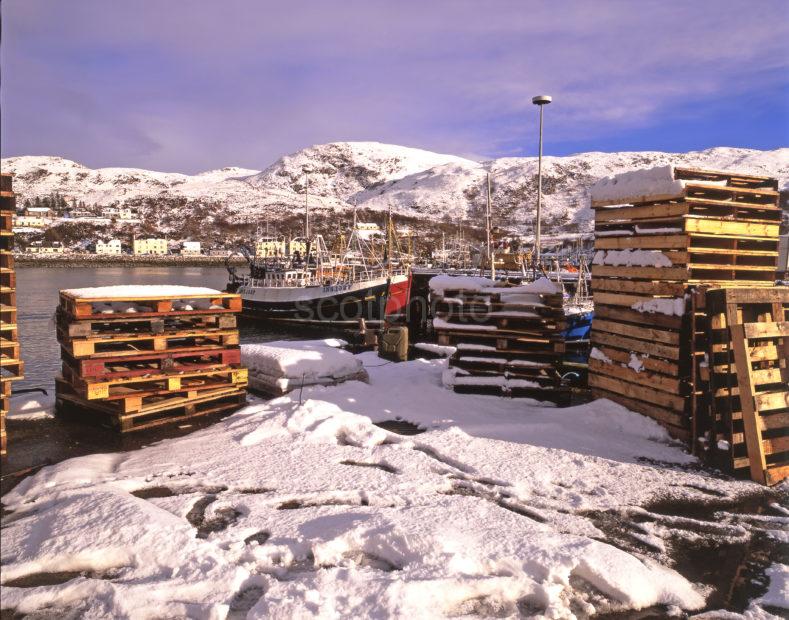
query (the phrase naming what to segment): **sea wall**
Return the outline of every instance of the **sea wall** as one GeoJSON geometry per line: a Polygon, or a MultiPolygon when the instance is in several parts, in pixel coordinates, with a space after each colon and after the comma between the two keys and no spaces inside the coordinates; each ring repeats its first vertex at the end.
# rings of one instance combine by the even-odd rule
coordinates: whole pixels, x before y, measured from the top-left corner
{"type": "Polygon", "coordinates": [[[17,266],[55,267],[68,265],[87,266],[126,266],[130,267],[145,266],[224,266],[228,260],[232,265],[241,265],[246,263],[244,257],[236,256],[229,259],[222,256],[191,256],[169,255],[105,255],[70,253],[66,253],[58,255],[48,254],[44,255],[38,254],[20,253],[15,255],[15,262],[17,266]]]}

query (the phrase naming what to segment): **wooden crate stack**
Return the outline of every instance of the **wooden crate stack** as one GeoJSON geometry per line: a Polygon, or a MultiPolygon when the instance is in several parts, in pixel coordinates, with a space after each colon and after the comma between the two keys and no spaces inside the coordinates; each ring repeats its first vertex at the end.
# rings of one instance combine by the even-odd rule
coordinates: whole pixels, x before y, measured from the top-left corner
{"type": "Polygon", "coordinates": [[[766,484],[775,484],[789,476],[789,287],[778,286],[769,288],[744,288],[712,289],[703,291],[703,306],[709,320],[705,361],[699,373],[709,386],[708,410],[700,408],[698,412],[707,423],[698,425],[707,437],[707,455],[714,464],[733,472],[748,471],[753,480],[766,484]]]}
{"type": "Polygon", "coordinates": [[[562,382],[559,370],[564,349],[565,320],[561,292],[555,291],[547,280],[542,280],[538,285],[461,289],[446,288],[434,298],[435,316],[433,324],[440,345],[453,346],[458,350],[449,359],[448,382],[456,392],[528,397],[562,403],[569,401],[569,390],[562,382]]]}
{"type": "Polygon", "coordinates": [[[120,296],[117,287],[61,291],[57,315],[57,338],[61,345],[62,373],[56,380],[56,412],[89,414],[123,433],[180,421],[202,415],[233,410],[244,403],[248,378],[247,370],[241,367],[236,314],[242,309],[239,295],[182,287],[178,290],[141,286],[131,287],[120,296]]]}
{"type": "Polygon", "coordinates": [[[6,416],[9,410],[12,382],[23,378],[24,365],[20,358],[20,350],[17,325],[16,290],[16,276],[14,268],[13,245],[13,219],[16,205],[15,196],[12,189],[12,175],[3,172],[0,176],[0,454],[5,454],[7,449],[6,416]]]}
{"type": "MultiPolygon", "coordinates": [[[[675,438],[689,441],[697,435],[692,427],[694,412],[705,398],[703,382],[696,376],[703,356],[707,316],[694,308],[690,292],[699,285],[773,287],[781,212],[778,206],[777,180],[767,177],[685,168],[667,168],[669,191],[637,192],[638,183],[632,183],[634,195],[598,198],[592,193],[592,207],[595,211],[595,261],[591,271],[595,311],[591,340],[595,349],[589,367],[589,383],[595,396],[610,398],[663,424],[675,438]]],[[[626,186],[634,177],[620,179],[626,186]]]]}

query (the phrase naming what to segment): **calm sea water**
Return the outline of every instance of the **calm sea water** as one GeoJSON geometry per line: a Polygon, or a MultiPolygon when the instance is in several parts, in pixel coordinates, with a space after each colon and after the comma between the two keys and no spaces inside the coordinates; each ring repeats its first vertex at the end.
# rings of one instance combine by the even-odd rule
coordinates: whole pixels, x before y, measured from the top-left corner
{"type": "MultiPolygon", "coordinates": [[[[22,348],[22,358],[25,362],[25,379],[14,383],[14,390],[36,387],[48,388],[54,386],[54,377],[60,370],[60,351],[56,336],[54,317],[60,289],[125,284],[174,284],[192,286],[205,286],[222,290],[227,282],[227,271],[221,267],[86,267],[68,266],[51,268],[35,267],[18,267],[17,272],[17,294],[19,331],[22,348]]],[[[266,326],[243,324],[241,330],[241,342],[264,342],[273,340],[318,337],[317,332],[293,331],[285,331],[266,326]]]]}

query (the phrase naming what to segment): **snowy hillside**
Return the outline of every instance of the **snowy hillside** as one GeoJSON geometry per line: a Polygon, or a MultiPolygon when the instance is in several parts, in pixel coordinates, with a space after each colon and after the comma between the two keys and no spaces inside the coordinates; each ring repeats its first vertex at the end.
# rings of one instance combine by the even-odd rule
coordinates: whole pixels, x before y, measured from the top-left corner
{"type": "MultiPolygon", "coordinates": [[[[2,170],[15,173],[14,187],[22,201],[57,192],[66,198],[104,206],[113,202],[134,206],[149,206],[160,224],[179,220],[192,208],[211,208],[209,213],[231,223],[264,219],[274,223],[279,218],[301,212],[304,202],[305,170],[309,171],[310,204],[316,209],[345,210],[353,206],[383,211],[392,208],[396,213],[433,221],[480,220],[485,200],[485,176],[492,173],[494,218],[497,224],[528,230],[531,225],[536,197],[537,158],[505,158],[481,162],[406,147],[369,142],[320,144],[282,158],[261,172],[232,167],[191,175],[124,168],[89,169],[75,162],[57,157],[26,156],[2,159],[2,170]]],[[[789,148],[767,151],[720,147],[703,151],[678,154],[657,152],[585,153],[564,157],[545,157],[544,164],[545,221],[549,231],[580,232],[591,229],[591,212],[587,207],[589,186],[602,176],[669,163],[777,176],[784,188],[789,182],[789,148]]]]}

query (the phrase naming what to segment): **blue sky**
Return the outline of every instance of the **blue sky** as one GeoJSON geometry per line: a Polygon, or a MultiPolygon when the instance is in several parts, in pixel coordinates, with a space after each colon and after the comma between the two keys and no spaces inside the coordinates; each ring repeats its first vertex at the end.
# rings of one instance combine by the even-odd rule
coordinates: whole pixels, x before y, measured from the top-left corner
{"type": "Polygon", "coordinates": [[[60,155],[91,166],[131,166],[189,173],[230,165],[262,169],[282,155],[313,144],[344,140],[376,140],[478,158],[536,154],[536,108],[529,102],[534,94],[551,93],[555,100],[546,110],[545,153],[559,155],[585,151],[650,150],[683,151],[725,146],[771,149],[789,145],[789,1],[785,0],[639,0],[538,1],[398,0],[271,2],[267,0],[69,0],[3,0],[1,57],[2,155],[60,155]]]}

